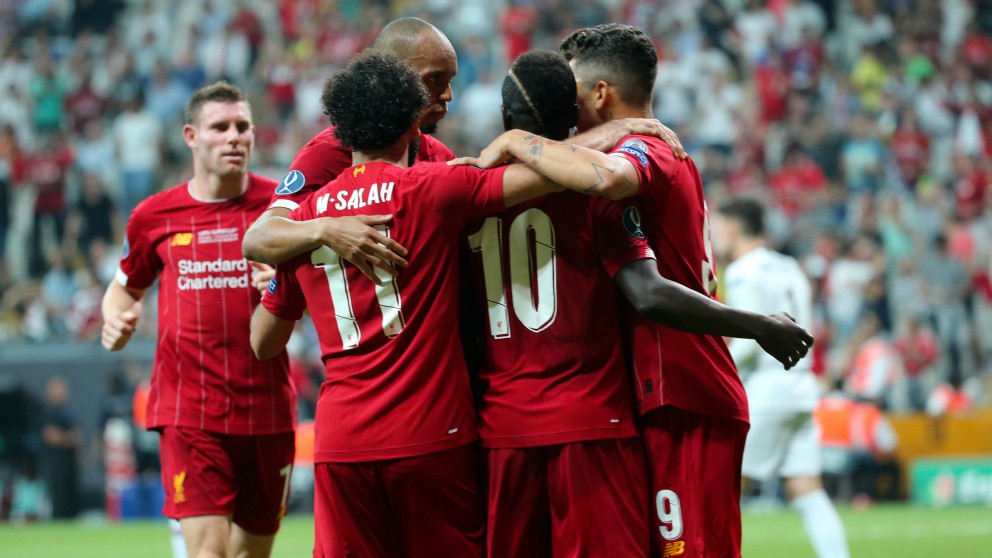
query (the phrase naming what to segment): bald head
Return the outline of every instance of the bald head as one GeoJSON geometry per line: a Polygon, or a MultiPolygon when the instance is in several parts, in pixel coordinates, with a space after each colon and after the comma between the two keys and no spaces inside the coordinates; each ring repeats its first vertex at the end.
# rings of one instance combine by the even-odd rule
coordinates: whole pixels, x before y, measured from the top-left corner
{"type": "Polygon", "coordinates": [[[387,52],[403,59],[409,58],[424,36],[434,34],[445,37],[435,26],[419,18],[411,17],[405,17],[394,20],[386,25],[380,32],[373,45],[374,49],[387,52]]]}
{"type": "Polygon", "coordinates": [[[394,20],[382,29],[373,45],[374,49],[391,54],[411,64],[420,76],[431,98],[430,104],[425,110],[421,118],[421,130],[425,133],[433,133],[447,112],[446,105],[452,98],[450,83],[457,72],[457,61],[454,49],[444,33],[431,24],[419,18],[407,17],[394,20]]]}

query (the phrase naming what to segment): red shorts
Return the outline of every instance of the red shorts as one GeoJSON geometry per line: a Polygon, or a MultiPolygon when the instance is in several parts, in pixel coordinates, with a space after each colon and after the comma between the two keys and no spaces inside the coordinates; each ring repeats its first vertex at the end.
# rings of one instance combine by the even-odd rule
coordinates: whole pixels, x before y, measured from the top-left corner
{"type": "Polygon", "coordinates": [[[160,429],[162,476],[166,497],[163,513],[168,517],[177,519],[207,515],[230,515],[234,523],[250,534],[266,536],[276,534],[288,500],[295,444],[293,432],[264,435],[227,435],[186,428],[166,427],[160,429]]]}
{"type": "Polygon", "coordinates": [[[489,557],[540,558],[551,556],[578,556],[639,558],[648,556],[649,545],[648,506],[644,496],[649,488],[642,441],[638,438],[598,440],[528,448],[487,450],[489,468],[488,497],[487,548],[489,557]]]}
{"type": "Polygon", "coordinates": [[[741,543],[741,517],[740,512],[741,466],[748,423],[735,419],[701,415],[665,405],[643,416],[643,433],[651,476],[653,508],[653,555],[662,557],[707,558],[739,558],[741,543]]]}
{"type": "Polygon", "coordinates": [[[431,558],[442,556],[453,558],[481,558],[483,554],[484,511],[479,486],[480,456],[477,444],[471,443],[451,449],[416,457],[360,463],[316,463],[315,468],[315,558],[384,558],[388,557],[431,558]]]}

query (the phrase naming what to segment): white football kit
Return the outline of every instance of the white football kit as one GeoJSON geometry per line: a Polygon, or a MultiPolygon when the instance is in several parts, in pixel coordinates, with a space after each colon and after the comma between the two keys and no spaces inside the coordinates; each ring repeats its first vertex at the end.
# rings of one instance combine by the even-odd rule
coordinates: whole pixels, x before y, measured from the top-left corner
{"type": "MultiPolygon", "coordinates": [[[[782,364],[762,350],[756,341],[748,339],[734,339],[729,343],[730,351],[742,376],[749,401],[751,426],[746,441],[742,470],[743,477],[761,480],[779,477],[818,476],[821,471],[821,454],[818,435],[812,416],[819,394],[816,380],[811,370],[812,355],[808,354],[792,370],[785,370],[782,364]]],[[[810,331],[812,324],[812,296],[809,281],[796,260],[760,246],[727,266],[725,277],[727,301],[730,306],[764,314],[786,311],[795,318],[798,324],[810,331]]]]}

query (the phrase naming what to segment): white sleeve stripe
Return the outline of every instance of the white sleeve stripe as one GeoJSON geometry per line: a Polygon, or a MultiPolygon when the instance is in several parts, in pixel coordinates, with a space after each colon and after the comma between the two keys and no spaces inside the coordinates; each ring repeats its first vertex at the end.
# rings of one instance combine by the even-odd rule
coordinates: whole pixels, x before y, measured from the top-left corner
{"type": "Polygon", "coordinates": [[[127,274],[125,274],[121,268],[118,268],[115,274],[115,278],[121,285],[126,287],[129,279],[127,274]]]}
{"type": "Polygon", "coordinates": [[[278,199],[270,204],[269,209],[278,208],[283,208],[287,209],[291,211],[297,209],[299,206],[299,204],[290,200],[286,199],[278,199]]]}

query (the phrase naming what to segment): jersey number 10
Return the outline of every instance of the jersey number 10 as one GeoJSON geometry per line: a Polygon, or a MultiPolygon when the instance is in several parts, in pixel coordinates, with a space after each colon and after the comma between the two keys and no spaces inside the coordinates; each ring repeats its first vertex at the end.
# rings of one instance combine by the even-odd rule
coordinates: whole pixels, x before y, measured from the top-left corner
{"type": "MultiPolygon", "coordinates": [[[[533,208],[525,211],[515,218],[510,225],[508,239],[510,290],[513,311],[519,321],[528,329],[535,332],[543,331],[554,322],[557,312],[555,236],[554,228],[549,216],[539,209],[533,208]]],[[[479,230],[468,237],[469,245],[473,252],[481,253],[491,335],[497,339],[511,337],[509,321],[509,306],[507,302],[502,244],[503,240],[503,221],[495,216],[485,220],[479,230]]]]}

